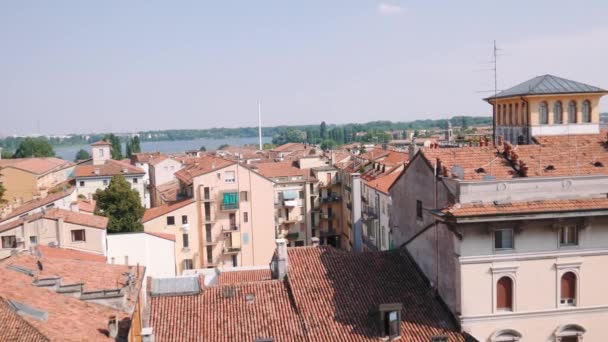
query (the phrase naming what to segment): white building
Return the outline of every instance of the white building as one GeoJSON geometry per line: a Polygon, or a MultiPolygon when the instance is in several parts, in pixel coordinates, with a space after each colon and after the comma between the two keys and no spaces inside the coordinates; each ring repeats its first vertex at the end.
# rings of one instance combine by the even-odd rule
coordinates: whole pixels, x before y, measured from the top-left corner
{"type": "Polygon", "coordinates": [[[146,274],[153,277],[168,277],[176,275],[175,250],[175,236],[170,234],[143,232],[133,232],[131,233],[123,233],[111,234],[107,236],[107,262],[110,264],[133,265],[139,264],[146,267],[146,274]]]}

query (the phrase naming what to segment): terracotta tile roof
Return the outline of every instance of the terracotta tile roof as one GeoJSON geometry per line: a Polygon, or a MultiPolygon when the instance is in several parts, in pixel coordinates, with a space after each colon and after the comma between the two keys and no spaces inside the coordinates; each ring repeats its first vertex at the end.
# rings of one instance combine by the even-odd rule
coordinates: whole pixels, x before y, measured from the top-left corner
{"type": "Polygon", "coordinates": [[[349,152],[343,151],[335,151],[331,153],[333,153],[333,156],[335,163],[339,163],[347,161],[349,161],[351,157],[351,155],[349,152]]]}
{"type": "Polygon", "coordinates": [[[34,158],[10,159],[0,160],[0,168],[11,167],[32,173],[38,175],[43,175],[55,171],[61,170],[76,165],[73,163],[59,158],[51,157],[45,158],[34,158]]]}
{"type": "Polygon", "coordinates": [[[170,158],[164,155],[161,155],[148,161],[149,165],[153,166],[157,165],[162,162],[170,158]]]}
{"type": "Polygon", "coordinates": [[[8,215],[2,220],[4,221],[16,217],[29,212],[36,209],[52,203],[66,197],[70,196],[74,192],[75,188],[73,187],[66,190],[51,194],[44,198],[37,200],[28,201],[15,209],[8,215]]]}
{"type": "Polygon", "coordinates": [[[102,165],[77,165],[75,168],[75,178],[92,177],[104,177],[102,176],[110,177],[116,175],[128,175],[145,174],[145,171],[128,163],[123,161],[113,160],[108,160],[102,165]],[[95,170],[98,170],[98,174],[96,174],[95,170]]]}
{"type": "Polygon", "coordinates": [[[85,226],[93,228],[102,229],[106,229],[108,222],[108,218],[102,216],[86,214],[57,208],[54,208],[47,211],[43,216],[46,219],[52,219],[56,220],[62,218],[66,222],[78,225],[85,226]]]}
{"type": "Polygon", "coordinates": [[[96,142],[95,142],[90,145],[93,146],[105,146],[110,145],[111,147],[111,143],[103,140],[101,140],[96,142]]]}
{"type": "Polygon", "coordinates": [[[422,277],[412,260],[401,251],[351,253],[328,247],[302,247],[288,249],[289,261],[288,281],[293,291],[294,301],[305,322],[311,341],[379,341],[375,324],[369,321],[370,310],[376,309],[383,303],[402,303],[403,307],[401,314],[401,337],[403,341],[419,342],[429,342],[434,335],[447,335],[450,341],[464,341],[464,336],[458,330],[453,317],[431,292],[426,280],[422,277]]]}
{"type": "Polygon", "coordinates": [[[423,155],[429,162],[434,167],[438,158],[440,159],[443,169],[450,173],[454,166],[458,166],[462,168],[464,172],[464,180],[481,180],[487,175],[491,175],[498,179],[508,179],[518,177],[517,173],[511,166],[511,165],[495,147],[491,146],[483,147],[436,148],[422,148],[421,151],[423,155]],[[478,172],[481,168],[485,172],[478,172]]]}
{"type": "Polygon", "coordinates": [[[389,149],[388,153],[389,152],[387,156],[381,160],[381,163],[388,166],[393,166],[407,163],[409,159],[409,154],[405,152],[391,151],[389,149]]]}
{"type": "Polygon", "coordinates": [[[161,152],[139,152],[141,153],[136,153],[132,154],[130,161],[133,162],[144,163],[148,163],[155,159],[162,157],[167,157],[163,155],[162,156],[161,152]]]}
{"type": "Polygon", "coordinates": [[[168,205],[164,205],[157,207],[146,209],[142,218],[142,223],[144,223],[151,220],[162,216],[171,212],[189,205],[196,202],[192,199],[187,199],[168,205]]]}
{"type": "Polygon", "coordinates": [[[92,213],[94,212],[96,205],[96,201],[93,199],[79,199],[77,202],[78,207],[81,212],[92,213]]]}
{"type": "Polygon", "coordinates": [[[196,158],[193,160],[189,160],[187,166],[180,170],[175,173],[175,176],[181,181],[187,184],[192,184],[194,178],[207,173],[235,164],[235,162],[221,158],[208,156],[196,158]]]}
{"type": "Polygon", "coordinates": [[[175,235],[171,234],[155,232],[144,232],[147,234],[161,238],[173,241],[175,241],[175,235]]]}
{"type": "MultiPolygon", "coordinates": [[[[32,270],[36,270],[36,258],[30,255],[20,254],[0,261],[0,296],[6,299],[19,302],[39,310],[45,311],[48,315],[47,320],[40,320],[23,314],[22,318],[47,338],[56,341],[113,341],[106,335],[108,318],[116,315],[121,327],[119,336],[125,337],[128,330],[136,295],[140,288],[143,275],[143,267],[134,292],[126,302],[127,306],[123,309],[118,309],[91,302],[86,302],[75,297],[58,293],[48,287],[39,287],[32,284],[33,277],[7,268],[8,265],[16,265],[32,270]]],[[[44,269],[39,274],[40,278],[57,276],[62,277],[62,285],[84,283],[85,291],[100,289],[111,289],[124,284],[125,278],[124,273],[128,271],[127,266],[109,265],[103,262],[76,260],[56,258],[43,254],[41,261],[44,269]]]]}
{"type": "Polygon", "coordinates": [[[200,341],[203,335],[206,341],[228,342],[237,341],[255,341],[256,339],[274,337],[276,342],[289,341],[305,341],[304,333],[299,318],[290,302],[288,290],[281,281],[271,281],[257,282],[205,288],[201,294],[186,296],[167,296],[151,298],[150,323],[154,330],[155,338],[159,341],[200,341]],[[246,298],[247,294],[252,300],[248,302],[246,298]]]}
{"type": "Polygon", "coordinates": [[[38,245],[38,247],[45,256],[52,258],[59,258],[77,260],[89,261],[93,261],[105,263],[108,259],[103,255],[90,252],[80,251],[70,249],[62,248],[58,248],[41,245],[38,245]]]}
{"type": "Polygon", "coordinates": [[[300,143],[287,143],[276,147],[271,151],[278,152],[291,152],[305,150],[308,148],[306,144],[300,143]]]}
{"type": "Polygon", "coordinates": [[[358,155],[356,158],[362,159],[370,161],[373,161],[378,159],[389,155],[389,151],[381,149],[382,148],[374,148],[364,153],[358,155]]]}
{"type": "Polygon", "coordinates": [[[376,178],[365,182],[367,185],[383,193],[388,194],[390,188],[400,176],[403,169],[402,167],[396,167],[387,172],[382,174],[382,176],[376,178]]]}
{"type": "Polygon", "coordinates": [[[179,181],[174,180],[169,182],[162,184],[156,187],[156,190],[164,203],[170,203],[178,201],[178,196],[180,188],[179,181]]]}
{"type": "Polygon", "coordinates": [[[34,342],[43,341],[51,341],[43,335],[12,309],[9,303],[4,298],[0,297],[0,332],[2,340],[7,341],[30,341],[34,342]]]}
{"type": "Polygon", "coordinates": [[[374,319],[370,319],[370,313],[384,303],[402,303],[401,337],[403,341],[428,342],[435,335],[447,335],[451,341],[464,341],[465,334],[460,333],[451,314],[436,298],[412,261],[401,251],[379,252],[354,254],[327,247],[300,247],[289,249],[289,271],[285,281],[274,280],[246,282],[233,282],[229,285],[220,285],[206,288],[200,295],[152,297],[150,322],[158,339],[164,341],[198,341],[202,335],[211,341],[253,341],[258,338],[272,338],[276,341],[350,341],[380,341],[374,319]]]}
{"type": "Polygon", "coordinates": [[[543,200],[519,202],[506,202],[467,204],[460,204],[454,207],[443,209],[442,212],[450,216],[455,217],[489,216],[519,214],[549,213],[554,212],[570,212],[583,211],[608,210],[608,198],[589,198],[585,199],[575,199],[543,200]]]}
{"type": "Polygon", "coordinates": [[[218,285],[226,285],[267,280],[271,280],[271,272],[269,268],[265,269],[253,270],[231,271],[223,271],[219,274],[218,279],[218,285]]]}
{"type": "Polygon", "coordinates": [[[259,163],[255,164],[254,170],[263,176],[269,178],[285,177],[304,176],[308,176],[308,171],[300,169],[294,166],[292,161],[285,161],[281,162],[277,162],[259,163]]]}

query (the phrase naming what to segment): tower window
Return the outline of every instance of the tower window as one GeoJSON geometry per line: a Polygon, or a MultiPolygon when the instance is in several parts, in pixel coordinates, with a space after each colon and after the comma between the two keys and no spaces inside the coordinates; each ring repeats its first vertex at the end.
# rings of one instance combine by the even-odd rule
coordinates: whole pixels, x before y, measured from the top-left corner
{"type": "Polygon", "coordinates": [[[571,123],[576,123],[577,121],[577,105],[575,101],[570,101],[568,107],[568,122],[571,123]]]}
{"type": "Polygon", "coordinates": [[[562,124],[563,122],[563,111],[562,102],[560,101],[556,101],[554,105],[554,124],[562,124]]]}
{"type": "Polygon", "coordinates": [[[497,297],[496,300],[497,310],[508,311],[512,311],[513,307],[513,282],[510,277],[504,276],[498,280],[497,285],[497,289],[496,293],[497,297]]]}
{"type": "Polygon", "coordinates": [[[539,116],[540,124],[548,124],[548,106],[546,102],[541,102],[539,106],[539,116]]]}
{"type": "Polygon", "coordinates": [[[582,112],[582,122],[586,123],[590,123],[591,121],[591,103],[589,100],[585,100],[583,103],[582,112]]]}
{"type": "Polygon", "coordinates": [[[561,276],[561,289],[560,304],[565,305],[576,306],[576,275],[572,272],[567,272],[561,276]]]}

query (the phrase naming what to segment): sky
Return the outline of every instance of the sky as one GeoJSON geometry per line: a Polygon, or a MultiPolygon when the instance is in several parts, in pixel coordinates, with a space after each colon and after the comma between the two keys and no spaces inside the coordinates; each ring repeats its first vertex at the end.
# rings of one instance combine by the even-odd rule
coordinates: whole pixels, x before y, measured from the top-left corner
{"type": "MultiPolygon", "coordinates": [[[[364,122],[376,120],[406,121],[462,115],[491,115],[491,107],[482,100],[493,89],[492,48],[494,39],[498,45],[498,87],[504,89],[539,75],[551,74],[608,89],[608,1],[585,1],[585,7],[574,1],[489,1],[407,1],[403,0],[207,1],[65,1],[1,0],[0,11],[0,135],[41,133],[50,134],[257,126],[257,101],[262,102],[263,124],[268,126],[302,124],[364,122]]],[[[601,109],[608,112],[608,100],[602,100],[601,109]]]]}

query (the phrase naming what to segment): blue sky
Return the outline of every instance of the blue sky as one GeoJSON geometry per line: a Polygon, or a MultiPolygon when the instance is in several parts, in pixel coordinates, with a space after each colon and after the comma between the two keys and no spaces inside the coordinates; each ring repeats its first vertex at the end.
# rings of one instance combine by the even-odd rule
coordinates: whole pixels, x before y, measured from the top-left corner
{"type": "MultiPolygon", "coordinates": [[[[481,100],[493,86],[490,63],[494,38],[502,49],[499,61],[499,88],[505,88],[546,72],[608,89],[608,1],[585,1],[585,8],[575,1],[377,1],[373,0],[239,1],[53,1],[5,0],[0,2],[0,135],[36,133],[60,133],[248,126],[257,124],[257,101],[261,99],[265,125],[361,122],[383,119],[405,121],[427,118],[444,118],[454,115],[490,115],[490,106],[481,100]]],[[[602,110],[608,110],[608,100],[602,101],[602,110]]]]}

